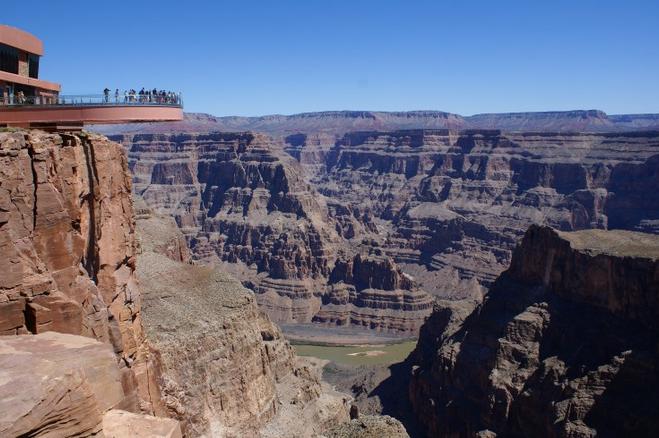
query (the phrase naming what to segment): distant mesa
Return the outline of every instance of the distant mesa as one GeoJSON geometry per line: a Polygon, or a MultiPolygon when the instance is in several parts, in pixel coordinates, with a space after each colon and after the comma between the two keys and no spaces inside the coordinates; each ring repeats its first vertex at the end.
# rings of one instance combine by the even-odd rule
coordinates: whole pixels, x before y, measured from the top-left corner
{"type": "Polygon", "coordinates": [[[479,114],[468,116],[437,111],[386,112],[382,111],[329,111],[288,115],[269,115],[253,117],[231,116],[220,117],[201,113],[185,113],[183,121],[165,124],[155,123],[106,125],[93,128],[97,132],[107,135],[135,133],[144,134],[163,134],[177,132],[207,133],[212,132],[259,132],[283,139],[293,146],[300,146],[306,141],[340,140],[345,133],[364,132],[386,132],[406,130],[441,130],[459,132],[474,130],[499,130],[506,133],[520,132],[531,133],[600,133],[654,131],[659,131],[659,114],[625,114],[611,115],[598,110],[576,110],[572,111],[557,111],[479,114]]]}
{"type": "Polygon", "coordinates": [[[68,96],[60,94],[62,88],[60,84],[39,79],[39,70],[40,58],[44,53],[42,41],[27,32],[5,25],[0,25],[0,126],[30,127],[51,130],[80,130],[84,124],[96,124],[177,121],[183,120],[181,95],[177,93],[146,95],[105,93],[96,95],[84,95],[68,96]]]}

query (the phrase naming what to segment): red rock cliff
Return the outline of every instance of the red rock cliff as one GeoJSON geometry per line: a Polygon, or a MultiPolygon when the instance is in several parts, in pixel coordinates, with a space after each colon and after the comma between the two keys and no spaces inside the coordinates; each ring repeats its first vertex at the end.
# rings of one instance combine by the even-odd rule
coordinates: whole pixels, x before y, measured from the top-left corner
{"type": "Polygon", "coordinates": [[[0,132],[0,283],[0,335],[37,334],[52,331],[88,337],[111,345],[118,359],[122,383],[126,397],[125,408],[150,412],[159,411],[158,393],[150,393],[158,386],[148,384],[155,379],[155,368],[150,361],[150,352],[145,340],[140,314],[140,295],[135,282],[135,243],[131,185],[126,156],[121,146],[101,136],[83,133],[73,134],[48,134],[38,131],[0,132]]]}

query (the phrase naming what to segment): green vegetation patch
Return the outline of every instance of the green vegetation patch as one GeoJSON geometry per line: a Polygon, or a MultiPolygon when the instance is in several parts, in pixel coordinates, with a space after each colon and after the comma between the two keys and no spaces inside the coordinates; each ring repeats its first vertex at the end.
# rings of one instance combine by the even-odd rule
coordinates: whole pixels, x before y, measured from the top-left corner
{"type": "Polygon", "coordinates": [[[294,344],[297,354],[301,356],[309,356],[332,361],[340,364],[357,365],[386,365],[396,363],[403,361],[416,346],[416,341],[407,341],[399,343],[375,345],[352,346],[339,346],[304,344],[294,344]]]}

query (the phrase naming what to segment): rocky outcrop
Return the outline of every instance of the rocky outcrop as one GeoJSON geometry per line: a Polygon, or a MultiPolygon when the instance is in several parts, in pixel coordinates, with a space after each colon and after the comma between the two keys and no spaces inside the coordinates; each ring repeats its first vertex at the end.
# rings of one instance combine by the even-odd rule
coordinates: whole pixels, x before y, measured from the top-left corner
{"type": "Polygon", "coordinates": [[[135,398],[131,387],[127,385],[111,345],[86,337],[48,331],[37,335],[4,336],[0,338],[0,434],[4,437],[31,436],[102,436],[119,438],[141,436],[181,437],[178,421],[123,411],[119,409],[137,410],[135,398]],[[159,434],[158,430],[171,432],[159,434]]]}
{"type": "Polygon", "coordinates": [[[99,433],[102,428],[102,414],[114,407],[135,408],[135,401],[129,391],[125,391],[121,384],[122,376],[111,346],[85,337],[51,332],[35,335],[23,335],[0,338],[0,395],[1,411],[0,434],[7,437],[20,436],[38,436],[49,433],[61,436],[84,436],[99,433]]]}
{"type": "MultiPolygon", "coordinates": [[[[407,335],[414,334],[432,308],[430,297],[420,288],[399,287],[389,288],[354,288],[348,280],[342,283],[361,295],[350,301],[350,306],[339,309],[332,306],[333,296],[346,292],[345,286],[334,286],[331,277],[337,258],[350,259],[360,252],[359,241],[350,242],[363,236],[365,231],[377,234],[377,226],[356,207],[347,207],[335,202],[330,204],[309,186],[301,166],[276,143],[266,136],[247,133],[232,134],[212,133],[207,134],[137,135],[117,138],[129,147],[130,166],[134,173],[134,190],[156,213],[174,218],[191,249],[191,258],[197,262],[217,265],[240,278],[244,284],[255,292],[258,304],[277,323],[309,323],[315,321],[331,324],[348,324],[407,335]]],[[[180,243],[172,242],[166,244],[170,252],[180,251],[180,243]]]]}
{"type": "Polygon", "coordinates": [[[140,297],[134,280],[135,248],[130,179],[125,153],[119,145],[97,135],[87,134],[48,134],[38,131],[0,132],[0,254],[0,333],[6,335],[39,334],[52,331],[84,336],[111,345],[119,361],[121,380],[129,405],[150,413],[158,412],[159,395],[154,391],[157,372],[141,326],[140,297]]]}
{"type": "Polygon", "coordinates": [[[149,437],[150,438],[182,438],[182,435],[179,423],[175,420],[144,415],[114,409],[107,412],[103,418],[103,431],[106,437],[117,438],[149,437]]]}
{"type": "Polygon", "coordinates": [[[338,260],[330,276],[330,283],[327,294],[323,296],[323,305],[314,317],[314,322],[329,324],[361,326],[376,330],[395,331],[403,333],[416,333],[432,309],[432,298],[417,287],[412,277],[402,272],[390,258],[381,256],[363,256],[359,254],[349,261],[338,260]]]}
{"type": "Polygon", "coordinates": [[[170,416],[182,420],[184,432],[193,436],[208,434],[223,435],[235,428],[237,433],[241,427],[255,431],[274,415],[276,407],[275,392],[275,380],[291,369],[294,354],[275,328],[259,314],[253,298],[239,283],[212,268],[177,263],[157,254],[147,253],[140,256],[138,272],[144,295],[144,319],[148,337],[159,351],[162,359],[163,378],[161,388],[170,416]]]}
{"type": "Polygon", "coordinates": [[[398,420],[389,416],[364,416],[352,420],[348,423],[338,426],[325,435],[328,438],[378,438],[382,437],[393,438],[410,438],[404,427],[398,420]]]}
{"type": "Polygon", "coordinates": [[[307,438],[315,438],[324,436],[326,431],[348,421],[348,401],[350,397],[345,394],[335,391],[331,386],[320,379],[326,361],[310,358],[303,358],[297,357],[294,371],[277,382],[276,387],[279,408],[275,416],[265,426],[260,432],[259,438],[278,438],[284,436],[307,438]]]}
{"type": "Polygon", "coordinates": [[[147,337],[159,351],[163,376],[159,383],[168,414],[180,420],[186,436],[310,436],[327,428],[327,424],[347,420],[347,397],[332,390],[320,381],[318,372],[300,361],[279,330],[257,306],[255,297],[236,280],[212,266],[181,263],[178,251],[171,251],[172,246],[154,241],[154,237],[163,242],[179,242],[180,230],[167,218],[160,217],[143,208],[137,222],[142,252],[138,259],[138,275],[143,295],[143,316],[147,337]],[[280,435],[268,434],[270,430],[281,431],[280,435]]]}
{"type": "Polygon", "coordinates": [[[409,393],[415,414],[430,436],[542,436],[571,437],[614,436],[656,436],[659,431],[659,380],[657,375],[659,328],[659,236],[634,232],[592,230],[564,233],[546,227],[533,226],[527,231],[521,244],[516,248],[509,268],[497,278],[485,300],[470,313],[470,304],[456,302],[438,307],[421,331],[419,343],[411,358],[415,362],[409,393]]]}

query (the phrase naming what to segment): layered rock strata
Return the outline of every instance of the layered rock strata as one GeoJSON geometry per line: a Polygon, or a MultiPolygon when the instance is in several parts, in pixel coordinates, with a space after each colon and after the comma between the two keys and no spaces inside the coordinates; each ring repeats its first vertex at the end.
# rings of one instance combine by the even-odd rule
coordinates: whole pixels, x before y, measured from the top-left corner
{"type": "Polygon", "coordinates": [[[193,260],[217,265],[241,278],[244,284],[257,293],[257,302],[274,321],[281,323],[308,323],[314,320],[330,323],[349,324],[408,335],[415,333],[431,309],[431,300],[421,288],[372,289],[348,287],[363,295],[358,303],[350,299],[351,308],[333,309],[331,296],[340,293],[331,278],[337,259],[350,259],[361,252],[358,239],[366,232],[377,234],[377,226],[356,207],[348,207],[336,202],[329,203],[307,184],[301,167],[282,147],[263,135],[212,133],[203,134],[141,135],[117,137],[129,147],[130,165],[134,173],[134,190],[156,213],[173,217],[189,243],[193,260]]]}
{"type": "Polygon", "coordinates": [[[121,381],[128,400],[127,405],[151,413],[158,412],[157,371],[141,325],[140,298],[135,282],[135,246],[130,179],[125,152],[121,146],[97,135],[83,133],[73,134],[48,134],[38,131],[0,132],[0,306],[0,333],[6,335],[39,334],[52,331],[88,337],[112,346],[120,369],[121,381]]]}
{"type": "Polygon", "coordinates": [[[302,179],[300,169],[293,160],[282,153],[275,154],[270,139],[250,134],[208,134],[210,135],[136,136],[131,139],[130,157],[135,181],[135,193],[143,197],[146,203],[158,213],[174,217],[186,238],[195,260],[206,262],[228,262],[246,267],[243,277],[252,281],[253,287],[272,308],[271,314],[278,320],[310,321],[321,303],[314,285],[330,273],[334,239],[338,237],[330,225],[322,198],[316,197],[302,179]],[[295,295],[295,306],[287,305],[284,310],[288,313],[278,315],[276,309],[282,290],[287,295],[295,295]]]}
{"type": "Polygon", "coordinates": [[[419,289],[412,278],[400,270],[390,258],[381,256],[363,256],[359,254],[349,261],[338,260],[329,278],[328,293],[323,296],[323,305],[314,318],[314,322],[329,324],[362,326],[377,330],[394,330],[403,333],[416,333],[432,308],[432,298],[426,293],[419,289]]]}
{"type": "Polygon", "coordinates": [[[411,357],[415,362],[409,393],[415,413],[429,436],[540,436],[563,437],[622,436],[656,436],[659,431],[659,380],[657,375],[659,328],[659,236],[637,232],[592,230],[564,233],[546,227],[532,226],[516,249],[509,268],[497,278],[485,300],[470,313],[471,305],[455,302],[439,306],[423,328],[417,348],[411,357]]]}
{"type": "MultiPolygon", "coordinates": [[[[479,285],[462,283],[474,279],[481,285],[488,287],[509,262],[515,242],[531,224],[546,224],[566,231],[593,228],[612,228],[656,232],[659,219],[659,201],[653,188],[658,185],[659,163],[659,136],[656,132],[616,134],[503,133],[495,130],[483,131],[416,130],[387,132],[363,132],[347,134],[329,150],[324,152],[325,166],[305,166],[312,185],[329,199],[337,200],[377,224],[378,234],[362,230],[358,237],[388,254],[407,271],[413,274],[423,288],[442,297],[470,295],[479,285]]],[[[302,152],[306,147],[304,143],[296,147],[302,152]]],[[[313,150],[318,147],[313,142],[309,147],[313,150]]]]}
{"type": "Polygon", "coordinates": [[[659,143],[658,133],[575,134],[567,133],[504,133],[497,131],[412,130],[408,131],[350,133],[333,142],[331,136],[322,132],[285,136],[285,150],[300,161],[296,164],[275,141],[257,134],[178,134],[119,136],[129,148],[130,162],[135,174],[135,188],[157,212],[172,215],[185,235],[195,260],[220,263],[256,292],[259,305],[278,323],[303,323],[344,324],[412,335],[430,311],[428,292],[439,297],[457,299],[483,293],[510,261],[512,248],[528,226],[539,222],[566,231],[591,228],[632,229],[656,233],[659,222],[659,200],[656,195],[659,143]],[[413,277],[418,287],[412,292],[392,293],[388,289],[364,288],[331,279],[336,266],[361,254],[392,258],[399,269],[413,277]],[[404,304],[414,301],[414,310],[404,304]]]}
{"type": "Polygon", "coordinates": [[[180,420],[187,436],[217,436],[236,437],[289,435],[298,430],[294,436],[311,436],[327,427],[328,423],[341,422],[347,419],[347,397],[333,391],[319,380],[318,372],[297,359],[292,348],[265,314],[259,311],[254,296],[236,280],[212,266],[181,263],[179,251],[171,251],[181,235],[175,223],[142,209],[137,223],[142,253],[138,259],[138,274],[143,294],[143,315],[147,336],[160,353],[163,377],[159,385],[169,415],[180,420]],[[271,430],[281,431],[283,435],[267,434],[271,430]],[[158,236],[152,234],[154,229],[158,230],[158,236]]]}

